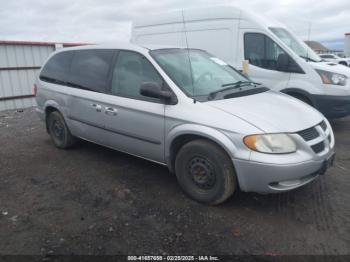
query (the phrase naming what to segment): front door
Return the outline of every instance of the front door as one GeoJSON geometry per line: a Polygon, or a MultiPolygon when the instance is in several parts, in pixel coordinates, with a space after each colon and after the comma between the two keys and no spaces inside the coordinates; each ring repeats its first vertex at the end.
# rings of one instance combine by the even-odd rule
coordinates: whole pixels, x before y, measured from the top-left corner
{"type": "Polygon", "coordinates": [[[113,69],[110,93],[107,106],[103,108],[105,125],[106,129],[111,131],[108,137],[108,142],[113,148],[156,161],[164,163],[164,125],[165,121],[164,116],[165,105],[161,100],[144,97],[140,93],[140,87],[143,82],[155,82],[162,86],[163,80],[150,62],[141,54],[131,51],[121,51],[119,52],[117,60],[113,69]]]}

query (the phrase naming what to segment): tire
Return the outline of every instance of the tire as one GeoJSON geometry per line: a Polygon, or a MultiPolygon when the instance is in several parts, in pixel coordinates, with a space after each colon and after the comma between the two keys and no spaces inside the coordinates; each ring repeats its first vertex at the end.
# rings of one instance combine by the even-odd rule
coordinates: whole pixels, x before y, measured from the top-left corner
{"type": "Polygon", "coordinates": [[[71,147],[75,144],[76,140],[76,139],[70,132],[66,124],[62,115],[62,114],[57,111],[54,111],[49,114],[47,122],[49,132],[51,139],[56,147],[60,148],[61,149],[66,149],[71,147]]]}
{"type": "Polygon", "coordinates": [[[175,164],[175,169],[177,178],[180,185],[186,194],[193,199],[199,202],[211,205],[216,205],[222,203],[232,195],[237,185],[235,172],[232,161],[223,149],[214,143],[204,139],[198,139],[185,144],[179,151],[176,157],[175,164]]]}

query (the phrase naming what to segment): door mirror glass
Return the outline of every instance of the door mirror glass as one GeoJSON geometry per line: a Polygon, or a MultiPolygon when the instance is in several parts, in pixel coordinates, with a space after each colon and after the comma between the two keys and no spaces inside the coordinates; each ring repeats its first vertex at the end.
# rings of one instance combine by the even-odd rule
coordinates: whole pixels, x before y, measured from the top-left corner
{"type": "Polygon", "coordinates": [[[287,54],[283,53],[279,54],[277,61],[277,70],[280,71],[288,71],[289,67],[289,56],[287,54]]]}
{"type": "Polygon", "coordinates": [[[169,91],[162,90],[162,88],[158,83],[152,82],[145,82],[141,84],[140,89],[140,94],[144,96],[153,98],[169,100],[172,98],[172,93],[169,91]]]}

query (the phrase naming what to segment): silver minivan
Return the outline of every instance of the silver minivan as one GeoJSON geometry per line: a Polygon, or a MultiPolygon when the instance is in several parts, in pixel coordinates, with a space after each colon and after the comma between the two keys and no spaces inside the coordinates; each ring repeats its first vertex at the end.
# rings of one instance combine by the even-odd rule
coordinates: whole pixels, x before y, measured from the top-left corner
{"type": "Polygon", "coordinates": [[[86,140],[168,166],[169,170],[175,173],[182,188],[192,199],[209,204],[218,204],[230,197],[237,188],[247,192],[270,193],[287,191],[305,185],[326,172],[334,161],[334,137],[331,126],[322,114],[306,104],[289,96],[272,91],[262,85],[251,81],[226,63],[204,51],[195,49],[160,47],[144,47],[128,44],[110,46],[87,46],[62,49],[51,55],[40,72],[35,84],[38,114],[44,122],[54,144],[59,148],[70,148],[78,138],[86,140]]]}

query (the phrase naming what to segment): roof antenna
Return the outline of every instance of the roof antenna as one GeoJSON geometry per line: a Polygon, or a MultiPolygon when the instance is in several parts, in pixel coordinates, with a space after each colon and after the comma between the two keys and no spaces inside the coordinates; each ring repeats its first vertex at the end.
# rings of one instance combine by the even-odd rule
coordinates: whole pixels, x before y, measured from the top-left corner
{"type": "MultiPolygon", "coordinates": [[[[191,77],[192,95],[194,96],[194,87],[193,74],[191,61],[190,57],[190,53],[189,48],[187,34],[186,25],[184,15],[184,11],[182,8],[182,14],[183,26],[183,30],[185,37],[187,52],[188,60],[189,64],[189,68],[191,77]]],[[[196,103],[196,99],[194,98],[193,97],[193,102],[196,103]]]]}
{"type": "MultiPolygon", "coordinates": [[[[309,22],[308,33],[308,42],[310,43],[311,28],[311,24],[312,26],[311,22],[309,22]]],[[[307,47],[307,54],[306,55],[308,61],[309,59],[309,50],[307,47]]]]}

